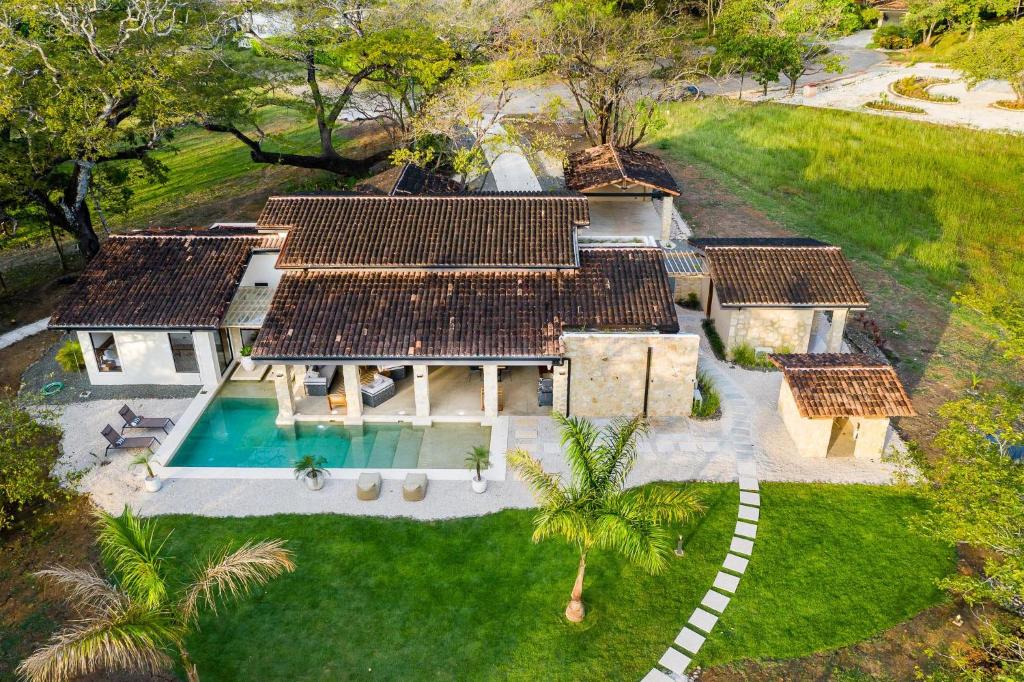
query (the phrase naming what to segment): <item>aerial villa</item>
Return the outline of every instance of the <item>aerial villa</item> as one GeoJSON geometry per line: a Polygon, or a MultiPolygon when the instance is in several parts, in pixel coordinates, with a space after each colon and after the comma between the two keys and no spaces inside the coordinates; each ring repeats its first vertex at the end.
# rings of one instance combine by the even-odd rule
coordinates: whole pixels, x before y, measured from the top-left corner
{"type": "Polygon", "coordinates": [[[52,317],[51,327],[75,331],[93,384],[184,384],[202,386],[201,393],[159,453],[164,465],[190,429],[222,434],[207,448],[195,447],[197,466],[284,466],[271,451],[262,465],[256,453],[246,463],[226,462],[217,449],[240,433],[239,417],[229,418],[234,401],[246,401],[244,421],[263,424],[262,440],[321,438],[339,428],[358,434],[405,427],[474,425],[488,430],[504,416],[562,413],[600,417],[643,413],[653,417],[682,417],[691,413],[699,336],[680,332],[661,249],[646,247],[585,248],[577,240],[590,223],[587,200],[577,194],[409,196],[383,191],[379,194],[271,197],[255,225],[218,225],[202,230],[158,230],[110,238],[82,276],[77,294],[65,300],[52,317]]]}

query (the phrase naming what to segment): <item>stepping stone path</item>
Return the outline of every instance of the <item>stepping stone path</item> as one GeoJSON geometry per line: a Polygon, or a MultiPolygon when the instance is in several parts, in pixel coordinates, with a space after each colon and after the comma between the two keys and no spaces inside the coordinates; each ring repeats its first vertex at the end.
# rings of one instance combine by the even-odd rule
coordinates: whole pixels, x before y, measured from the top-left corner
{"type": "MultiPolygon", "coordinates": [[[[657,665],[646,674],[641,682],[685,682],[690,679],[686,672],[695,656],[708,638],[713,636],[713,630],[739,587],[754,548],[761,505],[756,459],[757,447],[751,439],[750,429],[744,422],[734,423],[730,431],[731,444],[736,456],[736,467],[740,493],[735,530],[726,557],[709,590],[668,649],[662,655],[657,665]]],[[[750,402],[714,359],[702,357],[702,367],[715,381],[723,396],[728,398],[728,407],[738,421],[751,412],[750,402]]]]}

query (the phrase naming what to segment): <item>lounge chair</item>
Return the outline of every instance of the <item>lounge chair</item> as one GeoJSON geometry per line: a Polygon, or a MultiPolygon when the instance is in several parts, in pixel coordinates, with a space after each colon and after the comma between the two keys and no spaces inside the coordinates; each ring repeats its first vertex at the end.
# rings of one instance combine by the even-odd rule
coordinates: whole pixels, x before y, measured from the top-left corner
{"type": "Polygon", "coordinates": [[[415,502],[423,500],[426,493],[428,482],[427,475],[420,473],[409,473],[406,478],[403,484],[403,499],[406,501],[415,502]]]}
{"type": "Polygon", "coordinates": [[[169,418],[158,417],[152,418],[137,416],[126,404],[119,410],[119,414],[125,422],[124,428],[156,429],[157,428],[163,429],[165,433],[169,433],[168,427],[174,427],[174,422],[169,418]]]}
{"type": "Polygon", "coordinates": [[[154,437],[126,437],[119,434],[109,423],[103,430],[102,434],[109,443],[105,450],[105,455],[111,450],[134,449],[149,449],[152,454],[154,444],[160,445],[160,441],[154,437]]]}

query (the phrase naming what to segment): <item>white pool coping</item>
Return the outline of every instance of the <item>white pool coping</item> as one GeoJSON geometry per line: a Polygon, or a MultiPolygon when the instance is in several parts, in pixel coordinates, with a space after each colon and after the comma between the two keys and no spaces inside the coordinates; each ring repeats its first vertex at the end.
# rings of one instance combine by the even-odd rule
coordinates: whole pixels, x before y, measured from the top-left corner
{"type": "MultiPolygon", "coordinates": [[[[169,435],[164,439],[154,459],[154,472],[163,479],[248,479],[257,480],[292,479],[294,475],[291,467],[256,468],[252,467],[176,467],[166,465],[171,461],[183,442],[224,384],[212,389],[204,388],[185,409],[169,435]]],[[[431,423],[472,423],[491,428],[489,447],[491,466],[483,473],[488,480],[504,481],[507,475],[506,453],[510,418],[506,416],[492,417],[478,417],[431,415],[431,423]]],[[[357,479],[361,473],[379,473],[384,480],[403,480],[409,473],[422,473],[435,480],[470,480],[475,473],[468,469],[410,468],[326,468],[334,479],[357,479]]],[[[413,423],[413,417],[381,415],[363,419],[368,423],[413,423]]],[[[312,415],[306,415],[302,422],[341,423],[337,416],[325,415],[319,419],[312,415]]]]}

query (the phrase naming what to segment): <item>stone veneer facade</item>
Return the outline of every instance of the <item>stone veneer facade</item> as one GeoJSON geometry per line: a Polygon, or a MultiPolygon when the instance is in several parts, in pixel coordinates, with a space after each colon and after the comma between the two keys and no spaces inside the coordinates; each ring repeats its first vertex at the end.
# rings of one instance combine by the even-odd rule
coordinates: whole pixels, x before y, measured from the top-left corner
{"type": "MultiPolygon", "coordinates": [[[[829,309],[774,307],[748,307],[726,308],[721,306],[717,296],[713,296],[711,308],[711,318],[728,352],[736,346],[745,343],[753,348],[769,348],[772,352],[809,353],[816,313],[826,313],[829,309]]],[[[831,309],[832,323],[828,332],[826,352],[840,352],[848,312],[847,308],[831,309]]]]}
{"type": "Polygon", "coordinates": [[[554,368],[554,409],[582,417],[603,417],[636,415],[644,412],[644,397],[647,396],[647,415],[651,417],[689,416],[691,412],[697,364],[699,336],[692,334],[606,333],[572,333],[563,335],[564,355],[570,362],[554,368]],[[648,371],[648,353],[650,353],[650,366],[648,371]]]}

